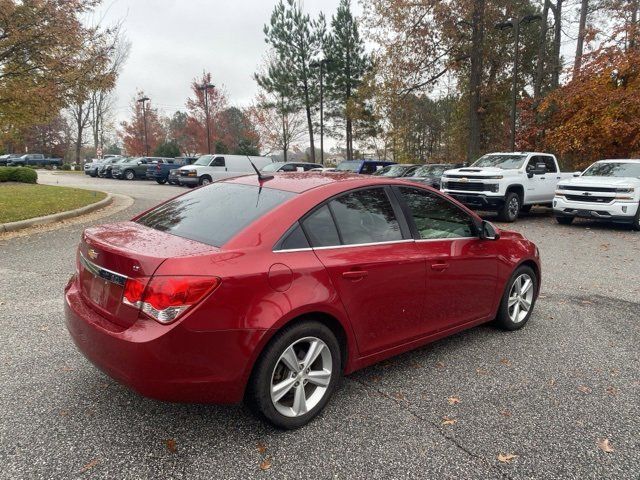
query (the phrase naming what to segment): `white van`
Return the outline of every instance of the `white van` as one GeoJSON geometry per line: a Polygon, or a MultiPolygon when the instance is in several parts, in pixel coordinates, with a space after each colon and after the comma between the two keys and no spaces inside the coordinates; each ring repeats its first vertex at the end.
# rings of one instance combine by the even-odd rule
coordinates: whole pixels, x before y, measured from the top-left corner
{"type": "Polygon", "coordinates": [[[190,165],[186,165],[178,169],[178,178],[179,184],[194,187],[198,185],[207,185],[215,181],[225,178],[237,176],[245,174],[254,174],[255,171],[251,164],[252,162],[259,171],[267,165],[272,163],[272,159],[267,157],[219,154],[208,154],[200,156],[196,162],[190,165]]]}

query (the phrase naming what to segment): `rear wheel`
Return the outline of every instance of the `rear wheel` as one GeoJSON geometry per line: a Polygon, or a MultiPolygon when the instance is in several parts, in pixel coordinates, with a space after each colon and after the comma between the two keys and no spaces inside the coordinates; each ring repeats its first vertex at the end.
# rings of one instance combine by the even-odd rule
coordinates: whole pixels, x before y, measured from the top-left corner
{"type": "Polygon", "coordinates": [[[164,178],[161,179],[157,178],[156,181],[158,184],[162,184],[161,185],[166,183],[168,181],[164,178]]]}
{"type": "Polygon", "coordinates": [[[126,170],[124,173],[124,178],[127,180],[134,180],[135,178],[135,174],[133,170],[126,170]]]}
{"type": "Polygon", "coordinates": [[[566,216],[557,216],[555,217],[557,222],[562,225],[569,225],[573,223],[574,217],[566,216]]]}
{"type": "Polygon", "coordinates": [[[516,221],[520,212],[521,208],[521,201],[520,197],[517,193],[513,192],[508,192],[506,196],[504,205],[498,212],[500,220],[506,222],[510,223],[516,221]]]}
{"type": "Polygon", "coordinates": [[[323,324],[313,321],[304,321],[282,331],[267,346],[256,365],[248,387],[248,399],[253,408],[275,426],[285,429],[294,429],[305,425],[321,412],[328,402],[341,376],[341,352],[337,339],[331,330],[323,324]]]}
{"type": "Polygon", "coordinates": [[[634,218],[634,220],[632,224],[632,229],[636,231],[640,231],[640,204],[639,204],[637,212],[634,218]]]}
{"type": "Polygon", "coordinates": [[[505,289],[496,320],[497,324],[501,327],[507,330],[516,330],[522,328],[528,321],[533,311],[535,302],[535,292],[537,291],[538,279],[533,269],[527,266],[520,266],[512,275],[505,289]]]}

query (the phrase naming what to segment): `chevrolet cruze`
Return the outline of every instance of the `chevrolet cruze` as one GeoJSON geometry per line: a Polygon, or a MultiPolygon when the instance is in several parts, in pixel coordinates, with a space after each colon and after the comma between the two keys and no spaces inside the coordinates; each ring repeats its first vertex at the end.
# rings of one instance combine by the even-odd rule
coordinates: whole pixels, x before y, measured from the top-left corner
{"type": "Polygon", "coordinates": [[[298,428],[313,419],[326,405],[343,375],[435,340],[491,320],[508,331],[522,328],[531,316],[540,286],[540,266],[537,247],[518,233],[501,231],[444,194],[415,182],[345,174],[295,173],[266,178],[253,175],[224,180],[174,198],[126,222],[85,229],[77,253],[77,270],[65,289],[66,325],[76,345],[87,358],[110,376],[144,395],[169,401],[232,403],[246,399],[265,419],[282,428],[298,428]]]}

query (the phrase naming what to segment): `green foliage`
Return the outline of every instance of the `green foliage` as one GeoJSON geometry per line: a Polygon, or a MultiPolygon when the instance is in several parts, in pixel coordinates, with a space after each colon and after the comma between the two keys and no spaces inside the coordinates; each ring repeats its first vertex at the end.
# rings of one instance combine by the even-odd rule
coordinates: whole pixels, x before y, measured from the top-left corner
{"type": "Polygon", "coordinates": [[[180,156],[180,149],[178,145],[174,139],[170,141],[166,141],[160,144],[156,148],[153,153],[154,156],[162,157],[173,158],[180,156]]]}
{"type": "Polygon", "coordinates": [[[61,170],[68,171],[72,170],[71,169],[71,164],[69,163],[65,163],[61,166],[61,170]]]}
{"type": "Polygon", "coordinates": [[[237,148],[231,153],[239,155],[259,156],[260,154],[258,147],[250,142],[250,140],[243,139],[239,141],[237,148]]]}
{"type": "Polygon", "coordinates": [[[0,167],[0,182],[10,182],[29,183],[33,184],[37,183],[37,173],[34,169],[30,168],[20,167],[0,167]]]}
{"type": "Polygon", "coordinates": [[[229,153],[229,149],[227,145],[223,142],[221,140],[217,140],[214,145],[214,152],[218,154],[227,154],[229,153]]]}

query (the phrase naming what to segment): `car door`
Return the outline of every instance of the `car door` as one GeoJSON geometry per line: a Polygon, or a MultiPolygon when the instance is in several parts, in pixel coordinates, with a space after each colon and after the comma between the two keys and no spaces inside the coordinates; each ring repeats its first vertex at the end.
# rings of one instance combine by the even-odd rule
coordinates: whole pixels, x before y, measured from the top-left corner
{"type": "Polygon", "coordinates": [[[389,196],[390,191],[382,187],[375,187],[350,191],[335,198],[316,209],[302,221],[302,226],[316,254],[327,270],[350,319],[361,355],[366,356],[403,343],[420,336],[425,284],[425,263],[410,235],[406,222],[397,204],[393,205],[389,196]]]}
{"type": "Polygon", "coordinates": [[[542,189],[541,189],[539,201],[544,202],[552,202],[557,184],[561,178],[557,166],[556,162],[552,156],[548,155],[538,155],[539,163],[545,163],[547,172],[543,175],[540,178],[542,189]]]}
{"type": "Polygon", "coordinates": [[[545,195],[545,188],[547,184],[546,172],[541,172],[537,171],[537,165],[545,163],[543,158],[535,155],[530,157],[529,161],[527,162],[526,171],[527,175],[524,180],[525,184],[524,186],[525,190],[525,203],[530,204],[544,201],[545,195]]]}
{"type": "Polygon", "coordinates": [[[424,319],[423,325],[425,334],[440,332],[490,315],[494,307],[495,292],[497,287],[497,254],[495,242],[479,239],[475,220],[470,214],[437,193],[423,189],[412,187],[393,187],[406,213],[418,248],[426,263],[426,285],[424,319]]]}
{"type": "Polygon", "coordinates": [[[229,170],[231,170],[227,164],[225,157],[217,155],[219,156],[214,156],[210,162],[207,168],[205,173],[209,175],[212,179],[214,181],[227,177],[236,176],[238,172],[234,173],[230,173],[229,170]]]}

